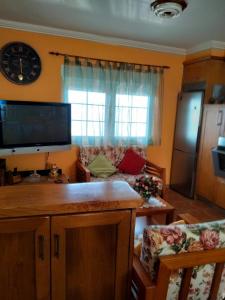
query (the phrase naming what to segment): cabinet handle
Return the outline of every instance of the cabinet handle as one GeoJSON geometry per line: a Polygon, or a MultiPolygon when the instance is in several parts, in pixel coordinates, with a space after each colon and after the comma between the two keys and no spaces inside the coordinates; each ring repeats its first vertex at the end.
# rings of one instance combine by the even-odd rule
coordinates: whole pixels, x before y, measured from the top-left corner
{"type": "Polygon", "coordinates": [[[60,239],[59,241],[60,238],[58,234],[54,234],[54,256],[58,258],[59,258],[59,253],[60,255],[59,250],[59,245],[60,239]]]}
{"type": "Polygon", "coordinates": [[[219,110],[217,117],[217,126],[221,126],[223,121],[223,110],[219,110]]]}
{"type": "Polygon", "coordinates": [[[43,235],[39,235],[38,238],[38,255],[41,260],[44,260],[44,237],[43,235]]]}

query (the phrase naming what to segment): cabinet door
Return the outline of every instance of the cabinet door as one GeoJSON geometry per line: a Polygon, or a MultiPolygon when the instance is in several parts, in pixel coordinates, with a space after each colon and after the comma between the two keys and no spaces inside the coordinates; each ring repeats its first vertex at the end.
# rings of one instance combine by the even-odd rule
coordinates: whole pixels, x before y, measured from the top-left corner
{"type": "MultiPolygon", "coordinates": [[[[215,187],[216,185],[215,197],[215,201],[217,205],[223,207],[225,210],[225,178],[216,177],[216,182],[215,187]]],[[[223,105],[223,121],[220,132],[220,136],[224,136],[225,138],[225,105],[223,105]]]]}
{"type": "Polygon", "coordinates": [[[223,105],[206,105],[204,109],[200,148],[198,161],[197,182],[196,193],[201,196],[211,201],[215,202],[216,186],[216,178],[214,174],[214,171],[212,158],[212,154],[211,152],[212,148],[216,147],[218,142],[218,138],[221,134],[222,127],[224,115],[223,114],[223,105]]]}
{"type": "Polygon", "coordinates": [[[50,253],[49,244],[49,219],[44,217],[40,218],[14,219],[0,221],[0,299],[9,300],[49,300],[50,298],[49,288],[50,284],[50,270],[49,257],[50,253]]]}
{"type": "Polygon", "coordinates": [[[107,300],[123,300],[128,299],[128,287],[130,263],[131,258],[130,243],[131,211],[122,211],[120,212],[113,212],[95,213],[66,216],[52,217],[52,299],[55,300],[107,300]]]}
{"type": "Polygon", "coordinates": [[[209,66],[209,61],[201,61],[190,64],[184,64],[183,79],[183,83],[196,82],[202,81],[206,81],[208,80],[209,66]]]}
{"type": "Polygon", "coordinates": [[[223,122],[221,126],[221,134],[220,135],[224,137],[225,137],[225,105],[223,105],[223,122]]]}

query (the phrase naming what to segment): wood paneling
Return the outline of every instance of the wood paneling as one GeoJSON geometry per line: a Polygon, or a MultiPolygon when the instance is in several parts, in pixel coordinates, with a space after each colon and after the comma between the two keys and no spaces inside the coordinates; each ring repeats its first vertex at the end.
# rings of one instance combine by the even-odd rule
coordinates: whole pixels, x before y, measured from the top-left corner
{"type": "Polygon", "coordinates": [[[200,148],[199,155],[197,172],[196,193],[197,195],[211,201],[215,202],[216,204],[225,208],[225,183],[219,178],[214,175],[214,170],[211,150],[217,145],[219,136],[223,135],[225,114],[225,105],[205,105],[204,109],[200,148]]]}
{"type": "Polygon", "coordinates": [[[76,298],[76,300],[90,300],[94,299],[103,300],[107,299],[112,300],[121,300],[128,299],[128,288],[130,261],[130,233],[132,215],[131,211],[123,211],[119,212],[109,212],[67,216],[52,217],[52,300],[72,300],[76,298]]]}
{"type": "Polygon", "coordinates": [[[213,165],[211,149],[217,145],[218,139],[220,132],[220,125],[222,124],[218,123],[219,113],[221,110],[222,106],[218,105],[205,105],[204,110],[202,127],[200,147],[199,153],[197,173],[196,194],[206,198],[213,201],[215,197],[215,179],[213,165]]]}
{"type": "Polygon", "coordinates": [[[49,218],[30,218],[28,219],[22,219],[6,221],[0,221],[0,298],[6,300],[29,300],[33,299],[38,300],[50,300],[50,288],[49,283],[50,277],[49,248],[49,218]]]}
{"type": "Polygon", "coordinates": [[[221,207],[225,208],[225,179],[217,177],[216,176],[215,191],[215,197],[214,199],[216,204],[221,207]]]}

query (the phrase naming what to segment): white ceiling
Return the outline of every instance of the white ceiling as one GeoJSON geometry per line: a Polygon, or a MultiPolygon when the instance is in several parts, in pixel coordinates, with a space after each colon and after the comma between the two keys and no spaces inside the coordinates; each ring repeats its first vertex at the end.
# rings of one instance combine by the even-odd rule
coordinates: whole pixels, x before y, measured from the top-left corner
{"type": "Polygon", "coordinates": [[[211,41],[219,41],[225,43],[225,0],[189,0],[187,8],[180,17],[169,20],[163,20],[153,15],[149,3],[154,0],[142,0],[0,0],[0,11],[1,27],[5,24],[10,24],[13,28],[13,22],[21,22],[16,24],[18,28],[20,23],[24,23],[53,28],[56,35],[58,30],[84,33],[89,35],[89,40],[92,35],[134,41],[141,43],[148,43],[184,49],[191,49],[197,45],[211,41]]]}

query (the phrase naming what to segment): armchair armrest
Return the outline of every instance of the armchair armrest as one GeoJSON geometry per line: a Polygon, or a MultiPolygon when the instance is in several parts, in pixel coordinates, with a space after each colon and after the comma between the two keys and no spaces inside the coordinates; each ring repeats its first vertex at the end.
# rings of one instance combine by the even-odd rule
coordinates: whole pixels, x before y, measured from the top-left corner
{"type": "Polygon", "coordinates": [[[133,260],[132,279],[132,288],[131,286],[133,300],[134,299],[142,299],[144,300],[149,298],[150,299],[154,299],[154,295],[155,291],[156,288],[155,283],[153,283],[150,277],[146,272],[139,259],[136,255],[134,255],[133,260]]]}
{"type": "Polygon", "coordinates": [[[82,164],[80,160],[79,159],[76,163],[76,166],[77,182],[90,182],[90,171],[82,164]]]}
{"type": "Polygon", "coordinates": [[[184,220],[186,224],[197,224],[201,222],[196,218],[190,214],[188,213],[183,213],[185,214],[181,214],[177,215],[178,220],[184,220]]]}

